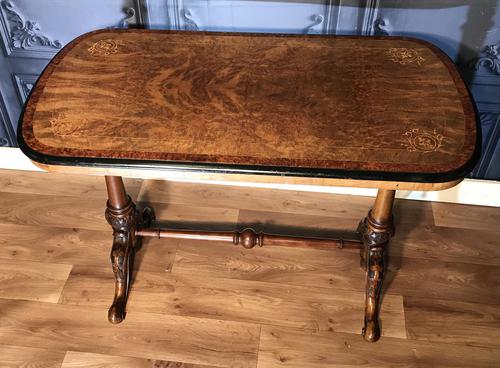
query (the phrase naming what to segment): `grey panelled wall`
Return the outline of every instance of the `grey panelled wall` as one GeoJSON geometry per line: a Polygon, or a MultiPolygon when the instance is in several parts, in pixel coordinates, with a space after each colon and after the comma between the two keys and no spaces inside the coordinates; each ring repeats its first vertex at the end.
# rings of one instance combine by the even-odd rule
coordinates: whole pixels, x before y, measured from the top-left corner
{"type": "Polygon", "coordinates": [[[80,34],[99,28],[141,25],[145,27],[196,30],[278,32],[377,35],[405,35],[426,39],[444,50],[458,65],[473,94],[480,112],[483,138],[483,151],[481,159],[472,176],[500,180],[500,0],[273,0],[32,0],[0,0],[0,39],[3,51],[0,55],[0,145],[14,146],[17,122],[26,96],[46,64],[62,46],[80,34]]]}
{"type": "Polygon", "coordinates": [[[79,35],[95,29],[113,26],[124,26],[129,21],[135,21],[140,13],[133,10],[124,13],[124,9],[133,9],[138,4],[131,0],[20,0],[0,0],[0,40],[2,51],[0,55],[0,146],[16,146],[15,133],[22,106],[31,88],[47,63],[59,50],[62,46],[79,35]]]}

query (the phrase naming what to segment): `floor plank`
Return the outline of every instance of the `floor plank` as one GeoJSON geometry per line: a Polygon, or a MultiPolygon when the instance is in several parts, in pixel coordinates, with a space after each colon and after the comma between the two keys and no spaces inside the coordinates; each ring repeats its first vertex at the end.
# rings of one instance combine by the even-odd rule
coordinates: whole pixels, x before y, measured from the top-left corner
{"type": "MultiPolygon", "coordinates": [[[[112,244],[112,229],[99,231],[74,228],[66,228],[8,224],[0,224],[0,259],[22,260],[103,267],[111,269],[109,257],[112,244]]],[[[134,267],[157,272],[171,269],[174,260],[177,243],[150,238],[142,240],[142,247],[136,254],[134,267]]]]}
{"type": "Polygon", "coordinates": [[[60,368],[65,355],[65,351],[54,351],[30,347],[13,346],[5,345],[0,345],[0,366],[3,368],[17,368],[21,367],[32,368],[60,368]]]}
{"type": "MultiPolygon", "coordinates": [[[[184,241],[179,244],[173,268],[174,272],[202,275],[206,277],[228,278],[258,281],[275,282],[296,285],[348,290],[364,290],[364,274],[359,267],[359,255],[355,252],[335,249],[330,251],[324,251],[305,249],[295,249],[283,247],[265,247],[249,250],[223,245],[184,241]]],[[[385,277],[384,286],[387,293],[395,295],[416,296],[487,303],[492,304],[497,302],[500,291],[500,268],[495,266],[452,262],[446,262],[412,258],[402,258],[393,256],[388,259],[388,270],[385,277]]]]}
{"type": "Polygon", "coordinates": [[[72,267],[71,265],[23,261],[16,261],[0,259],[0,298],[31,300],[57,303],[61,295],[62,290],[68,277],[72,267]]]}
{"type": "MultiPolygon", "coordinates": [[[[64,196],[76,197],[83,196],[87,198],[96,198],[104,200],[103,204],[107,198],[106,186],[103,176],[83,175],[78,175],[54,173],[21,171],[9,170],[0,170],[0,191],[2,192],[64,196]]],[[[127,193],[135,200],[137,197],[142,183],[142,179],[123,178],[127,193]]]]}
{"type": "Polygon", "coordinates": [[[0,193],[2,204],[2,210],[0,213],[0,223],[7,224],[15,224],[37,226],[48,226],[66,228],[80,228],[94,230],[109,230],[109,226],[104,218],[105,202],[101,199],[96,199],[80,197],[71,197],[47,195],[19,193],[4,193],[0,193]]]}
{"type": "Polygon", "coordinates": [[[301,215],[293,213],[263,211],[241,210],[238,219],[238,226],[240,229],[249,227],[259,232],[297,236],[301,236],[343,238],[357,238],[355,232],[361,219],[349,216],[337,217],[314,215],[301,215]]]}
{"type": "Polygon", "coordinates": [[[435,219],[435,224],[438,226],[467,229],[491,231],[499,231],[500,217],[500,208],[481,206],[469,206],[457,204],[443,203],[432,203],[432,208],[435,219]]]}
{"type": "Polygon", "coordinates": [[[444,300],[405,297],[405,315],[407,323],[408,338],[437,342],[444,342],[465,345],[490,347],[500,349],[500,305],[490,305],[444,300]]]}
{"type": "Polygon", "coordinates": [[[61,368],[212,368],[212,366],[166,361],[147,359],[99,354],[69,351],[66,355],[61,368]]]}
{"type": "Polygon", "coordinates": [[[500,229],[490,229],[490,231],[466,229],[460,228],[440,227],[429,225],[421,226],[403,225],[396,229],[396,235],[391,241],[389,248],[390,255],[401,257],[434,260],[450,262],[457,262],[500,266],[500,229]]]}
{"type": "Polygon", "coordinates": [[[129,312],[125,323],[113,326],[107,320],[107,311],[86,307],[13,300],[0,300],[1,319],[0,324],[0,343],[43,348],[54,350],[72,350],[113,355],[116,351],[123,355],[140,358],[212,365],[223,367],[239,366],[243,368],[248,367],[255,367],[259,341],[260,327],[254,324],[175,316],[167,316],[136,312],[129,312]]]}
{"type": "MultiPolygon", "coordinates": [[[[12,224],[69,228],[79,228],[91,230],[108,230],[111,228],[104,218],[105,202],[99,199],[32,194],[16,193],[0,193],[3,210],[0,214],[0,223],[7,224],[12,224]]],[[[181,205],[153,204],[156,216],[163,224],[167,223],[174,224],[181,222],[183,226],[189,228],[189,223],[198,223],[198,227],[204,225],[212,228],[218,224],[225,227],[233,228],[238,216],[238,210],[221,208],[194,207],[181,205]]]]}
{"type": "MultiPolygon", "coordinates": [[[[357,292],[285,285],[284,284],[201,277],[190,275],[165,274],[140,271],[135,277],[128,304],[128,311],[137,311],[198,317],[296,327],[306,330],[338,331],[356,333],[360,334],[364,315],[364,292],[357,292]]],[[[113,277],[110,271],[105,269],[82,267],[75,267],[72,271],[60,302],[68,304],[97,306],[103,309],[108,308],[113,294],[113,277]]],[[[384,300],[384,306],[381,316],[384,336],[406,338],[402,300],[401,296],[387,296],[384,300]]]]}
{"type": "Polygon", "coordinates": [[[500,350],[423,342],[419,341],[388,338],[383,338],[374,344],[367,343],[358,336],[341,333],[329,333],[321,332],[313,333],[282,327],[263,326],[259,353],[258,368],[278,367],[296,368],[310,367],[314,368],[318,367],[343,368],[347,367],[394,368],[398,367],[411,368],[431,367],[470,368],[495,367],[500,360],[500,350]]]}
{"type": "MultiPolygon", "coordinates": [[[[107,310],[113,294],[113,276],[109,262],[111,229],[104,219],[105,188],[100,177],[0,172],[0,325],[0,366],[60,367],[65,353],[64,367],[182,367],[186,368],[225,367],[409,367],[497,367],[500,360],[500,299],[500,236],[498,208],[440,204],[418,201],[396,200],[394,212],[396,233],[390,245],[381,317],[384,337],[376,344],[365,343],[359,335],[363,310],[364,272],[360,269],[358,251],[348,249],[327,251],[266,246],[250,250],[219,243],[147,238],[137,254],[127,318],[122,324],[114,326],[107,323],[107,310]]],[[[127,181],[131,194],[153,204],[161,224],[172,227],[234,230],[251,225],[262,231],[314,236],[351,234],[373,202],[373,198],[257,188],[145,181],[141,190],[139,181],[127,181]]]]}
{"type": "MultiPolygon", "coordinates": [[[[160,203],[179,204],[190,206],[198,206],[230,208],[234,209],[266,212],[334,217],[349,224],[354,224],[353,231],[359,221],[364,218],[374,201],[374,197],[332,194],[262,188],[238,187],[234,186],[175,182],[152,180],[145,180],[138,195],[139,201],[160,203]]],[[[433,224],[432,210],[430,202],[395,199],[394,214],[396,224],[404,223],[419,224],[433,224]]]]}
{"type": "MultiPolygon", "coordinates": [[[[201,204],[197,206],[189,206],[177,204],[153,203],[153,206],[158,225],[172,228],[191,229],[224,230],[233,230],[237,221],[239,211],[235,209],[216,207],[203,207],[201,204]]],[[[145,204],[145,202],[140,203],[145,204]]]]}
{"type": "Polygon", "coordinates": [[[333,217],[342,217],[346,215],[358,218],[365,215],[368,209],[373,203],[373,198],[360,196],[349,196],[324,193],[319,193],[261,188],[239,187],[234,186],[175,182],[152,180],[146,180],[141,188],[138,198],[142,201],[160,203],[181,204],[185,205],[228,208],[293,213],[315,215],[325,215],[333,217]]]}
{"type": "Polygon", "coordinates": [[[406,296],[463,301],[475,303],[498,304],[500,292],[500,267],[494,266],[453,262],[444,262],[429,260],[391,257],[389,260],[391,267],[384,280],[384,287],[389,293],[406,296]]]}
{"type": "Polygon", "coordinates": [[[207,277],[273,282],[293,285],[319,287],[327,287],[346,290],[364,290],[364,273],[359,266],[359,253],[344,249],[335,249],[331,251],[266,246],[249,250],[225,244],[211,243],[196,241],[184,241],[179,243],[173,268],[174,273],[191,274],[207,277]]]}

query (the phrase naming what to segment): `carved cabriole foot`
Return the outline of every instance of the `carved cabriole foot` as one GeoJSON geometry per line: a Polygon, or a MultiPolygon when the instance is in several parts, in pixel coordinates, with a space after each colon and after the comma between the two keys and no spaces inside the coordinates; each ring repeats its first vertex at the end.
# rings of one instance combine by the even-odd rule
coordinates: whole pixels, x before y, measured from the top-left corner
{"type": "Polygon", "coordinates": [[[108,198],[105,214],[106,219],[113,229],[113,244],[110,256],[113,271],[115,278],[115,292],[113,302],[108,312],[108,318],[110,322],[114,324],[122,322],[125,317],[127,301],[133,267],[134,252],[138,249],[138,239],[136,236],[136,229],[139,227],[148,227],[154,219],[154,213],[150,207],[146,207],[142,211],[138,211],[130,197],[126,194],[121,177],[106,177],[106,181],[108,192],[108,198]]]}
{"type": "Polygon", "coordinates": [[[381,334],[379,321],[380,301],[380,297],[385,267],[385,249],[393,233],[392,207],[395,191],[379,190],[375,204],[373,208],[365,219],[360,224],[358,229],[365,248],[361,252],[361,261],[364,265],[366,272],[365,303],[365,312],[364,327],[361,333],[365,339],[370,342],[374,342],[378,340],[381,334]]]}

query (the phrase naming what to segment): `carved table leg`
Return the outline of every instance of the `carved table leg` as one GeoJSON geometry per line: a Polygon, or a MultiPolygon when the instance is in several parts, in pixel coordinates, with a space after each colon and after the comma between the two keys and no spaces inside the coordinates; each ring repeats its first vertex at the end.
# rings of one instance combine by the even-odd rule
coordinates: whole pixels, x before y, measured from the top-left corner
{"type": "Polygon", "coordinates": [[[137,245],[136,230],[138,226],[148,226],[154,216],[151,209],[147,207],[140,213],[131,199],[126,193],[124,185],[121,177],[111,176],[105,176],[108,195],[107,207],[105,213],[105,218],[113,229],[113,244],[110,257],[115,278],[115,293],[113,302],[108,312],[108,318],[111,323],[120,323],[125,317],[125,310],[133,267],[133,263],[134,251],[137,245]]]}
{"type": "Polygon", "coordinates": [[[379,190],[373,207],[366,218],[361,222],[358,231],[364,244],[364,249],[361,250],[361,261],[364,265],[366,272],[365,307],[365,314],[364,327],[362,333],[366,341],[375,342],[380,338],[379,311],[380,307],[380,295],[381,291],[385,265],[385,258],[384,251],[393,233],[392,210],[395,192],[394,190],[379,190]]]}

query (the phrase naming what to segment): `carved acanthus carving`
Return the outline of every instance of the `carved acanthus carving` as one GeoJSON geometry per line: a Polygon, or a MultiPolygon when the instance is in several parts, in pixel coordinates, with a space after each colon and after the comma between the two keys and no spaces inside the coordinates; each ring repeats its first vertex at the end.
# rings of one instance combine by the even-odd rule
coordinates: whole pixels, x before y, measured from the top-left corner
{"type": "Polygon", "coordinates": [[[36,45],[51,47],[59,50],[63,45],[62,41],[52,39],[46,36],[41,33],[40,27],[36,21],[26,20],[19,10],[15,8],[13,4],[9,1],[5,0],[1,4],[9,22],[10,41],[12,49],[26,49],[36,45]]]}
{"type": "Polygon", "coordinates": [[[500,75],[500,43],[496,44],[485,46],[484,52],[485,56],[477,58],[473,62],[473,67],[477,70],[482,66],[487,68],[491,70],[492,72],[500,75]]]}
{"type": "Polygon", "coordinates": [[[360,235],[361,239],[365,245],[367,245],[369,248],[382,246],[388,243],[394,232],[393,227],[392,220],[390,224],[381,225],[376,223],[371,217],[371,213],[369,213],[368,217],[361,221],[356,232],[360,235]]]}
{"type": "Polygon", "coordinates": [[[105,215],[106,220],[110,224],[113,229],[115,233],[123,233],[134,232],[137,224],[138,216],[138,212],[134,204],[129,197],[129,203],[125,208],[117,210],[109,206],[106,208],[105,215]]]}

